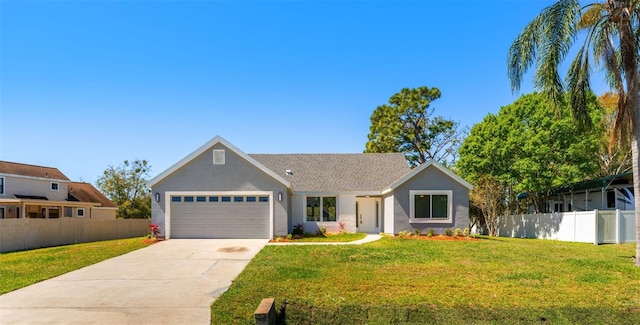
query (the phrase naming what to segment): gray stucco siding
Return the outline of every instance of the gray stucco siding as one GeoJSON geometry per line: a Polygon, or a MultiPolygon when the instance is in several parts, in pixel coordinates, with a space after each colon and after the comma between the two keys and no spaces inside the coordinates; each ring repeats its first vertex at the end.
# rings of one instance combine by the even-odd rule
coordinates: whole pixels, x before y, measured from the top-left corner
{"type": "MultiPolygon", "coordinates": [[[[152,222],[159,224],[162,235],[166,235],[164,232],[165,226],[166,209],[172,202],[166,202],[165,192],[213,192],[236,191],[250,192],[254,191],[271,192],[273,204],[273,235],[287,235],[287,215],[289,200],[288,188],[283,184],[251,163],[222,144],[218,143],[152,186],[153,198],[157,192],[160,196],[160,202],[153,201],[152,208],[152,222]],[[225,165],[213,165],[213,149],[225,149],[225,165]],[[278,201],[278,193],[282,193],[282,201],[278,201]]],[[[247,227],[251,227],[252,222],[248,221],[247,227]]]]}
{"type": "Polygon", "coordinates": [[[468,207],[469,203],[469,190],[464,186],[436,168],[434,167],[429,167],[399,186],[393,191],[394,199],[394,205],[393,209],[394,217],[394,232],[397,233],[404,230],[413,232],[415,229],[419,229],[425,234],[431,227],[439,234],[444,233],[447,228],[458,228],[463,229],[468,227],[469,219],[468,217],[469,213],[468,207]],[[412,223],[410,219],[410,190],[452,190],[452,222],[412,223]]]}

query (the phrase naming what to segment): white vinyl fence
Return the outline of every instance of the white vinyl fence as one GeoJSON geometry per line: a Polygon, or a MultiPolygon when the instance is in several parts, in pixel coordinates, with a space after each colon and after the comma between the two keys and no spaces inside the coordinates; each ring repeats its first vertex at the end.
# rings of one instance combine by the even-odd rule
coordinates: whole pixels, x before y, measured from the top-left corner
{"type": "Polygon", "coordinates": [[[516,215],[501,217],[499,221],[499,236],[504,237],[549,239],[564,241],[592,243],[596,244],[605,243],[631,243],[636,241],[635,234],[635,211],[611,210],[592,210],[594,211],[535,214],[516,215]]]}
{"type": "Polygon", "coordinates": [[[107,220],[75,218],[40,219],[30,218],[21,218],[19,219],[0,219],[0,253],[23,250],[72,244],[108,240],[145,236],[149,232],[150,219],[125,219],[107,220]]]}

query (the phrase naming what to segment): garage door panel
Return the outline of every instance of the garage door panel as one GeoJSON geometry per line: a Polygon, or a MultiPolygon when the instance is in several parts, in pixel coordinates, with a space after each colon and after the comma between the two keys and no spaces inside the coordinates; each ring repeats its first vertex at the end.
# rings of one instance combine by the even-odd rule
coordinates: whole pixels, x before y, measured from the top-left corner
{"type": "Polygon", "coordinates": [[[269,238],[269,202],[171,202],[171,238],[269,238]]]}

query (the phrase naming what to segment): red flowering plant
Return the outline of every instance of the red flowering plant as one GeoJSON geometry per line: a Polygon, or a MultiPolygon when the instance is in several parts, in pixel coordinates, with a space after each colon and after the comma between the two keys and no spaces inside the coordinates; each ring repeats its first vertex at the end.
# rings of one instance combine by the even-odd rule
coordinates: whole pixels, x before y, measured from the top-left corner
{"type": "Polygon", "coordinates": [[[149,232],[147,237],[150,238],[156,239],[160,232],[160,228],[159,228],[158,224],[153,223],[149,225],[149,232]]]}

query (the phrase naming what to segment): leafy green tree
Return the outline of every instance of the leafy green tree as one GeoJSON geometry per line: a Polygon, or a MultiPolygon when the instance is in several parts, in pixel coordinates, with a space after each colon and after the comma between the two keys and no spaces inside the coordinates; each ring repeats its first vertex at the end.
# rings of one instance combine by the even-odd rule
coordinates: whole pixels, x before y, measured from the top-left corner
{"type": "Polygon", "coordinates": [[[432,159],[446,165],[453,164],[456,158],[458,148],[461,143],[464,133],[459,130],[459,123],[439,116],[434,116],[435,109],[429,107],[431,102],[441,97],[440,89],[423,86],[416,88],[404,88],[389,99],[389,103],[377,107],[371,117],[371,126],[365,153],[376,153],[402,152],[411,166],[413,167],[432,159]]]}
{"type": "MultiPolygon", "coordinates": [[[[615,112],[616,116],[613,128],[613,140],[631,144],[632,157],[636,222],[636,238],[640,238],[640,30],[640,0],[608,0],[589,4],[583,7],[577,0],[561,0],[546,8],[525,27],[509,49],[508,60],[508,74],[511,80],[512,89],[518,90],[524,75],[530,66],[535,64],[534,85],[555,103],[561,103],[564,99],[565,87],[569,94],[571,111],[578,123],[588,125],[587,95],[590,88],[590,71],[592,63],[602,63],[610,87],[615,90],[619,98],[615,112]],[[558,71],[558,67],[570,50],[579,32],[584,32],[585,38],[567,73],[564,85],[558,71]]],[[[640,240],[637,240],[636,256],[640,256],[640,240]]],[[[640,266],[640,258],[636,258],[636,266],[640,266]]]]}
{"type": "Polygon", "coordinates": [[[146,160],[136,160],[132,162],[125,160],[122,164],[117,167],[110,166],[104,171],[103,176],[98,179],[96,183],[97,187],[110,199],[118,206],[117,218],[130,219],[147,219],[151,217],[151,198],[149,189],[146,185],[151,167],[146,160]]]}
{"type": "MultiPolygon", "coordinates": [[[[469,135],[460,148],[460,158],[457,165],[459,173],[473,184],[489,176],[504,186],[504,200],[509,204],[505,211],[512,211],[518,207],[514,195],[522,192],[526,193],[536,212],[546,212],[546,194],[551,187],[584,179],[596,174],[599,166],[593,158],[593,152],[597,150],[601,134],[597,128],[587,132],[578,128],[569,115],[567,106],[562,110],[564,118],[559,118],[550,107],[550,103],[543,94],[535,93],[523,96],[510,105],[503,107],[497,115],[490,114],[480,123],[473,126],[469,135]]],[[[588,99],[593,123],[596,123],[602,111],[598,105],[595,96],[591,95],[588,99]]]]}

